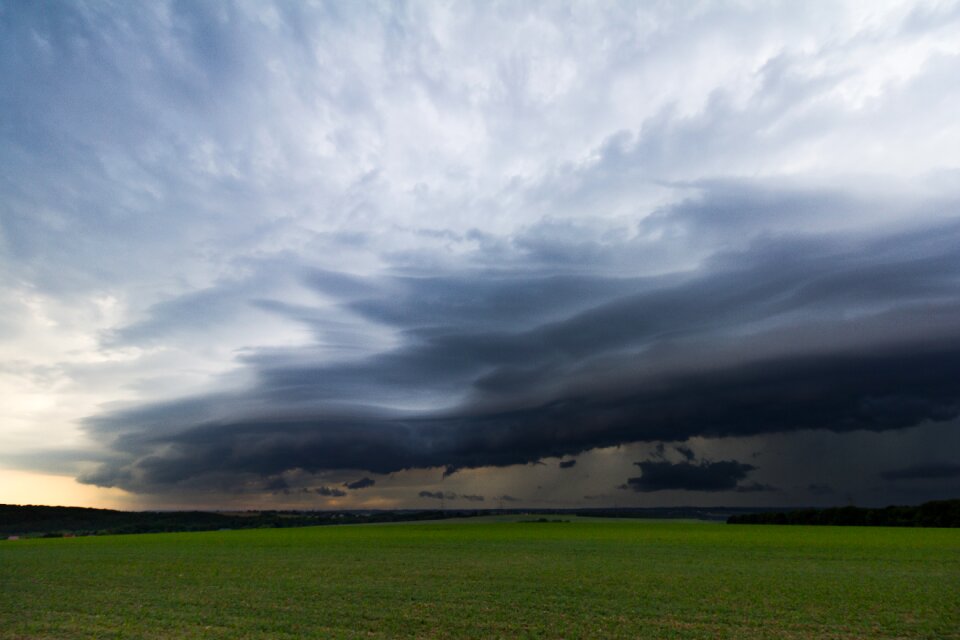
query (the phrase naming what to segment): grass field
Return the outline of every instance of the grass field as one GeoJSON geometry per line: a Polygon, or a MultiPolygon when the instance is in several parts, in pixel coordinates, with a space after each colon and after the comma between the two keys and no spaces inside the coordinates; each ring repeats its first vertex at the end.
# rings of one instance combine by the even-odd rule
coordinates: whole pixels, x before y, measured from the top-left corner
{"type": "Polygon", "coordinates": [[[142,535],[0,542],[0,638],[392,638],[396,637],[697,638],[960,638],[960,530],[727,525],[636,521],[533,523],[477,521],[142,535]]]}

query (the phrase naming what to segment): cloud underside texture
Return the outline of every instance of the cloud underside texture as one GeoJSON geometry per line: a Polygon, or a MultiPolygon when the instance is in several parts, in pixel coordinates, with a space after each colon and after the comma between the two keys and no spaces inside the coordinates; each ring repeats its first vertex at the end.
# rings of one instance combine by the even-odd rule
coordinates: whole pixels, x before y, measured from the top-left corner
{"type": "MultiPolygon", "coordinates": [[[[599,272],[587,256],[634,256],[644,250],[642,238],[539,241],[535,248],[517,239],[507,249],[500,268],[466,266],[441,277],[419,274],[350,281],[348,275],[302,270],[301,280],[358,317],[393,329],[397,346],[361,359],[326,363],[307,349],[265,349],[246,354],[242,363],[254,381],[249,388],[123,410],[89,419],[87,429],[111,448],[111,458],[83,481],[147,492],[213,486],[227,489],[246,477],[268,477],[295,469],[316,472],[350,469],[383,474],[414,468],[458,469],[522,464],[625,443],[686,440],[691,437],[753,436],[807,429],[882,431],[955,418],[960,407],[960,226],[929,222],[887,233],[848,232],[769,235],[705,258],[696,267],[666,276],[626,278],[599,272]]],[[[702,229],[729,199],[728,186],[720,194],[706,186],[701,198],[659,213],[664,225],[681,219],[702,229]],[[705,218],[691,223],[691,210],[705,218]]],[[[276,304],[277,313],[288,313],[322,336],[323,318],[307,309],[286,310],[276,304]]],[[[813,194],[814,208],[845,206],[813,194]]]]}
{"type": "Polygon", "coordinates": [[[0,219],[0,465],[19,464],[36,471],[85,470],[84,481],[174,497],[166,503],[193,489],[390,500],[441,472],[570,456],[533,470],[459,478],[457,495],[512,492],[551,497],[549,474],[561,468],[567,494],[598,495],[626,481],[642,447],[611,458],[604,477],[579,452],[623,443],[681,441],[693,436],[756,436],[745,442],[694,442],[658,487],[684,488],[714,460],[758,454],[746,479],[709,467],[724,488],[810,487],[810,494],[847,494],[852,464],[835,474],[809,457],[822,433],[797,434],[796,449],[775,453],[765,435],[810,429],[887,431],[882,438],[826,438],[875,463],[875,482],[924,490],[951,476],[956,455],[938,439],[957,422],[914,429],[916,448],[895,459],[855,443],[898,443],[894,430],[955,417],[958,403],[960,228],[957,224],[960,3],[687,4],[445,3],[188,3],[0,3],[0,87],[0,219]],[[390,480],[374,474],[421,468],[437,469],[390,480]],[[84,449],[47,450],[61,441],[84,449]],[[367,476],[376,486],[348,488],[367,476]]]}
{"type": "Polygon", "coordinates": [[[642,471],[642,476],[627,479],[626,487],[639,492],[649,492],[667,490],[714,491],[742,490],[763,490],[760,485],[738,487],[738,483],[746,478],[751,471],[755,470],[754,466],[734,461],[704,462],[693,464],[688,462],[672,463],[668,461],[655,461],[651,460],[636,463],[642,471]]]}

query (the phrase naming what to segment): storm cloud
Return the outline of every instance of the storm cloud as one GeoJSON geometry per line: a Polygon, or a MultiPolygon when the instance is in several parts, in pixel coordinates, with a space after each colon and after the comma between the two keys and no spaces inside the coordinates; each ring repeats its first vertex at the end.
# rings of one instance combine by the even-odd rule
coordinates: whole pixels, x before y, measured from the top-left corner
{"type": "Polygon", "coordinates": [[[586,309],[572,281],[558,274],[547,283],[566,282],[534,309],[518,312],[511,326],[477,328],[473,323],[490,305],[496,318],[500,300],[524,299],[526,290],[541,290],[541,282],[520,273],[402,280],[381,285],[395,315],[375,313],[378,297],[344,303],[365,316],[403,326],[403,345],[357,361],[324,365],[303,362],[310,352],[273,350],[244,357],[257,383],[238,397],[209,396],[133,409],[90,419],[88,429],[111,442],[119,463],[107,464],[87,481],[141,489],[189,482],[213,471],[272,475],[296,468],[311,471],[358,469],[383,474],[411,468],[466,468],[522,464],[630,442],[683,441],[695,436],[728,437],[810,429],[883,431],[956,418],[960,409],[960,297],[960,228],[952,224],[891,235],[827,236],[761,241],[743,250],[717,255],[701,268],[681,276],[636,279],[602,278],[607,297],[586,309]],[[474,300],[470,313],[432,308],[428,322],[422,315],[422,299],[447,300],[447,290],[476,288],[475,277],[492,293],[474,300]],[[426,409],[415,406],[441,398],[451,406],[426,409]]]}
{"type": "Polygon", "coordinates": [[[439,500],[453,500],[457,498],[457,494],[450,492],[445,492],[439,491],[433,492],[424,490],[419,492],[418,496],[422,498],[434,499],[439,500]]]}
{"type": "Polygon", "coordinates": [[[281,3],[207,5],[158,2],[149,7],[15,4],[0,10],[1,128],[0,251],[0,465],[44,471],[68,469],[89,486],[121,488],[141,497],[310,494],[381,505],[437,493],[437,480],[463,500],[537,487],[544,500],[603,493],[635,472],[630,463],[650,454],[628,485],[645,499],[670,488],[759,502],[778,492],[795,501],[846,495],[848,467],[818,468],[820,436],[830,434],[867,460],[872,480],[919,497],[922,478],[951,479],[952,455],[930,467],[920,453],[893,464],[880,447],[856,447],[863,434],[882,434],[881,444],[912,433],[915,453],[944,442],[960,414],[960,179],[956,162],[960,13],[956,2],[925,6],[807,5],[603,5],[367,4],[304,6],[281,3]],[[789,436],[802,461],[792,451],[764,445],[789,436]],[[781,456],[784,478],[763,456],[781,456]],[[49,448],[49,442],[70,442],[69,454],[49,448]]]}
{"type": "Polygon", "coordinates": [[[738,489],[738,483],[746,478],[750,472],[755,470],[754,466],[736,461],[730,460],[714,462],[704,461],[697,463],[684,462],[672,463],[665,461],[645,461],[634,463],[641,469],[642,475],[628,479],[625,486],[639,492],[648,492],[670,490],[701,491],[726,491],[738,489]]]}
{"type": "Polygon", "coordinates": [[[326,497],[343,497],[347,495],[347,493],[341,489],[328,487],[326,486],[321,486],[312,490],[317,494],[326,497]]]}
{"type": "Polygon", "coordinates": [[[942,463],[944,464],[935,464],[919,465],[905,468],[883,471],[881,474],[882,479],[889,481],[906,480],[932,480],[956,478],[960,478],[960,464],[942,463]]]}
{"type": "Polygon", "coordinates": [[[360,479],[352,482],[343,483],[343,486],[349,489],[354,490],[364,489],[375,485],[375,481],[368,477],[364,477],[360,479]]]}

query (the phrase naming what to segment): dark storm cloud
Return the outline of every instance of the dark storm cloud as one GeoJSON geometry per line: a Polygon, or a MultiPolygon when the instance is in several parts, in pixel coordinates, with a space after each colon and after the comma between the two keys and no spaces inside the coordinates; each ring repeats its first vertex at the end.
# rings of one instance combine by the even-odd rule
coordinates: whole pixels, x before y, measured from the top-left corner
{"type": "Polygon", "coordinates": [[[727,491],[739,489],[738,483],[756,468],[751,465],[732,460],[715,462],[703,461],[699,463],[682,462],[672,463],[664,461],[649,460],[635,463],[641,470],[642,476],[627,479],[626,486],[638,492],[650,492],[668,490],[707,491],[727,491]]]}
{"type": "Polygon", "coordinates": [[[484,496],[480,495],[472,494],[461,494],[459,498],[472,502],[481,502],[485,500],[484,496]]]}
{"type": "Polygon", "coordinates": [[[739,493],[750,493],[774,491],[780,491],[772,485],[755,482],[754,482],[743,485],[738,485],[734,490],[739,493]]]}
{"type": "MultiPolygon", "coordinates": [[[[450,474],[469,467],[560,461],[599,446],[669,441],[657,462],[693,463],[726,435],[815,439],[828,430],[875,463],[863,477],[926,460],[926,453],[883,459],[855,442],[864,429],[894,443],[894,429],[942,427],[958,412],[957,355],[960,350],[960,231],[944,221],[958,219],[956,6],[890,7],[710,4],[692,11],[682,3],[606,3],[601,7],[422,3],[156,2],[146,3],[0,3],[0,282],[1,395],[0,465],[83,474],[84,481],[162,495],[157,504],[192,502],[191,489],[223,494],[332,485],[370,474],[387,493],[379,474],[426,466],[450,474]],[[42,451],[51,442],[84,443],[76,455],[42,451]],[[20,401],[52,408],[23,413],[20,401]],[[98,411],[75,433],[83,411],[98,411]]],[[[592,460],[580,457],[577,474],[562,472],[571,496],[602,491],[592,460]]],[[[824,468],[806,477],[792,471],[769,481],[793,489],[827,480],[843,495],[849,485],[824,468]]],[[[458,491],[480,492],[475,474],[462,474],[458,491]]],[[[506,477],[552,474],[530,466],[506,477]]],[[[748,460],[746,449],[713,456],[748,460]]]]}
{"type": "Polygon", "coordinates": [[[496,499],[506,502],[516,502],[520,501],[520,499],[513,496],[504,494],[496,499]]]}
{"type": "Polygon", "coordinates": [[[960,478],[960,464],[942,463],[938,464],[917,465],[905,468],[884,471],[880,474],[882,479],[889,481],[906,480],[930,480],[941,479],[960,478]]]}
{"type": "Polygon", "coordinates": [[[278,478],[272,478],[265,482],[263,486],[264,490],[275,492],[288,492],[290,488],[289,484],[282,478],[276,477],[278,478]]]}
{"type": "Polygon", "coordinates": [[[443,491],[432,492],[424,490],[419,492],[418,496],[422,498],[434,499],[439,500],[453,500],[457,497],[455,493],[449,492],[441,492],[443,491]]]}
{"type": "Polygon", "coordinates": [[[343,486],[349,489],[354,490],[364,489],[375,485],[375,481],[368,477],[364,477],[360,479],[352,482],[346,483],[345,482],[343,486]]]}
{"type": "Polygon", "coordinates": [[[829,485],[821,483],[812,483],[806,486],[806,490],[812,495],[817,496],[823,496],[835,494],[835,490],[829,485]]]}
{"type": "Polygon", "coordinates": [[[576,464],[576,459],[570,459],[572,460],[567,460],[559,462],[559,467],[563,469],[573,468],[576,464]]]}
{"type": "MultiPolygon", "coordinates": [[[[635,278],[557,274],[533,277],[525,270],[471,271],[443,276],[387,278],[354,287],[352,277],[317,274],[318,287],[344,295],[343,308],[400,331],[396,348],[351,361],[318,364],[307,349],[256,350],[242,358],[256,382],[242,395],[220,394],[114,412],[89,420],[89,433],[112,447],[115,458],[84,480],[150,492],[201,485],[206,474],[267,476],[290,470],[361,470],[385,474],[408,468],[460,468],[522,464],[630,442],[681,442],[695,436],[744,436],[809,429],[884,431],[957,417],[960,402],[960,225],[943,224],[869,235],[844,233],[760,237],[738,249],[716,253],[694,270],[670,276],[635,278]]],[[[693,451],[680,445],[675,452],[688,462],[678,471],[707,486],[736,486],[736,468],[692,465],[693,451]]],[[[713,193],[704,186],[695,216],[686,203],[677,207],[677,220],[695,230],[704,225],[713,193]]],[[[848,200],[815,194],[809,208],[843,211],[848,200]]],[[[799,194],[788,194],[792,215],[804,210],[799,194]]],[[[715,198],[725,203],[734,187],[724,183],[715,198]]],[[[767,194],[763,205],[776,212],[776,194],[767,194]]],[[[656,487],[648,476],[634,487],[656,487]]]]}
{"type": "Polygon", "coordinates": [[[313,490],[316,494],[327,497],[343,497],[347,495],[347,493],[341,489],[328,487],[326,486],[322,486],[314,489],[313,490]]]}

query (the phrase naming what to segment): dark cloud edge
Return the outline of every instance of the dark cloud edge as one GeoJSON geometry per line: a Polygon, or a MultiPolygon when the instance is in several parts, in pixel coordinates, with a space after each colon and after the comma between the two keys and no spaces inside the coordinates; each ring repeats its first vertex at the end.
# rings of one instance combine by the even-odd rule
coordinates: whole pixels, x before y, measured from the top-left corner
{"type": "MultiPolygon", "coordinates": [[[[107,414],[88,420],[88,432],[111,448],[114,457],[81,481],[145,492],[201,484],[208,477],[251,474],[266,477],[296,468],[307,471],[356,470],[382,474],[414,468],[443,468],[447,474],[466,468],[523,464],[631,442],[681,442],[693,437],[749,436],[813,429],[838,432],[891,430],[956,418],[960,408],[960,306],[956,302],[960,252],[960,225],[953,224],[845,243],[825,238],[776,243],[713,259],[708,273],[630,292],[618,290],[612,300],[520,333],[479,333],[461,326],[459,314],[434,327],[410,326],[406,345],[362,362],[335,367],[291,365],[282,358],[250,359],[258,383],[246,396],[222,394],[107,414]],[[361,408],[356,399],[386,395],[387,401],[424,388],[442,395],[452,389],[472,391],[454,410],[416,413],[361,408]],[[752,322],[774,324],[770,330],[738,337],[731,330],[752,322]],[[843,319],[851,310],[861,312],[856,322],[843,319]]],[[[521,292],[508,288],[493,297],[509,299],[521,292]]]]}

